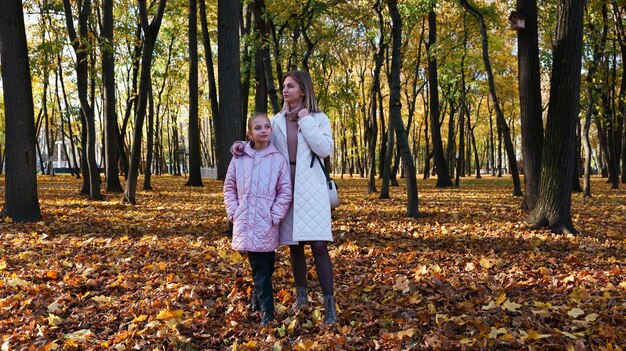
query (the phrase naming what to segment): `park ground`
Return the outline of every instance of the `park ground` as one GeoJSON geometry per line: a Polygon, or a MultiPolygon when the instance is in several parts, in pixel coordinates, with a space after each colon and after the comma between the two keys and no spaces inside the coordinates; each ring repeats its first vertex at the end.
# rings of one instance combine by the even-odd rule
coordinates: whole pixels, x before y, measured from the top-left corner
{"type": "MultiPolygon", "coordinates": [[[[153,177],[154,192],[137,192],[138,205],[120,204],[120,194],[105,194],[105,201],[91,202],[78,194],[82,182],[66,176],[39,176],[39,196],[44,219],[37,223],[0,223],[0,350],[105,350],[269,350],[368,350],[373,349],[484,350],[626,350],[626,191],[610,189],[603,179],[593,179],[591,199],[573,194],[572,217],[580,236],[555,235],[546,230],[530,230],[524,222],[525,214],[519,207],[521,199],[510,196],[512,189],[510,178],[462,179],[460,188],[436,189],[434,180],[418,180],[420,219],[404,219],[406,199],[402,187],[392,188],[390,201],[366,194],[366,179],[338,179],[342,206],[333,212],[334,241],[329,250],[334,263],[336,297],[339,309],[339,325],[325,326],[312,259],[309,271],[311,306],[294,316],[289,313],[293,292],[287,249],[278,249],[274,286],[277,305],[277,321],[266,328],[258,327],[259,316],[247,311],[251,280],[246,257],[230,249],[220,181],[204,180],[204,188],[186,188],[184,178],[171,176],[153,177]]],[[[0,175],[0,192],[4,192],[4,178],[0,175]]]]}

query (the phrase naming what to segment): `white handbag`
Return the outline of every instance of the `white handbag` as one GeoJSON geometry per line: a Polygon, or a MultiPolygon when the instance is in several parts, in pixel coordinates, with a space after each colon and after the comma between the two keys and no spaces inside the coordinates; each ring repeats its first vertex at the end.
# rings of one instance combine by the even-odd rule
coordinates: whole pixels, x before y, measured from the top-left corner
{"type": "Polygon", "coordinates": [[[313,153],[310,167],[313,167],[316,157],[325,175],[328,188],[328,193],[330,204],[331,209],[337,208],[340,204],[339,197],[338,199],[337,185],[335,181],[331,178],[330,178],[329,174],[321,160],[313,153]]]}

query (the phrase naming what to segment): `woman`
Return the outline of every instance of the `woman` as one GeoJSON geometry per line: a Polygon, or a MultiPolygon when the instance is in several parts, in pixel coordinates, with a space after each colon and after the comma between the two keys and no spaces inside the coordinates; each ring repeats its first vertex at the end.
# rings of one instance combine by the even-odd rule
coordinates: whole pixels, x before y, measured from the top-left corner
{"type": "MultiPolygon", "coordinates": [[[[324,171],[315,160],[316,156],[322,159],[327,157],[332,153],[333,145],[332,131],[328,117],[319,110],[315,98],[311,77],[306,71],[291,71],[284,76],[282,93],[284,100],[283,110],[272,118],[271,122],[273,131],[272,142],[282,155],[289,160],[291,177],[293,188],[293,202],[287,214],[280,225],[280,245],[289,245],[291,262],[296,288],[296,300],[292,310],[296,312],[308,304],[306,273],[307,271],[304,244],[310,244],[314,259],[318,278],[324,296],[325,324],[334,324],[338,321],[334,294],[332,264],[327,248],[328,242],[332,241],[330,204],[324,171]]],[[[241,154],[242,143],[233,145],[233,153],[237,156],[241,154]]]]}

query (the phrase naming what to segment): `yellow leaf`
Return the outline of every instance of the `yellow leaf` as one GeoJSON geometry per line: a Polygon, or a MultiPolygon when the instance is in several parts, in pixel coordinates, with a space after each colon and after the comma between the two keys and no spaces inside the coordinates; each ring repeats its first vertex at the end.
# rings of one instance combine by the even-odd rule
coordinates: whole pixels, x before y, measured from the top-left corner
{"type": "Polygon", "coordinates": [[[496,303],[498,306],[502,304],[506,299],[506,294],[504,293],[505,294],[501,294],[496,301],[496,303]]]}
{"type": "Polygon", "coordinates": [[[135,317],[132,321],[133,323],[142,322],[146,320],[147,319],[147,315],[141,315],[137,317],[135,317]]]}
{"type": "Polygon", "coordinates": [[[546,334],[540,334],[537,332],[531,329],[530,328],[527,332],[526,340],[534,340],[546,338],[550,337],[552,335],[546,334]]]}
{"type": "Polygon", "coordinates": [[[491,327],[491,331],[489,335],[489,336],[491,339],[495,339],[501,334],[505,334],[507,333],[507,329],[505,328],[500,328],[498,329],[494,327],[491,327]]]}
{"type": "Polygon", "coordinates": [[[374,284],[372,285],[367,286],[362,290],[365,292],[369,292],[373,291],[373,289],[377,286],[374,284]]]}
{"type": "Polygon", "coordinates": [[[553,271],[551,269],[544,267],[540,267],[539,270],[540,274],[546,276],[547,276],[551,275],[553,271]]]}
{"type": "Polygon", "coordinates": [[[297,319],[295,318],[288,324],[287,328],[289,331],[293,331],[296,328],[297,324],[297,319]]]}
{"type": "Polygon", "coordinates": [[[0,261],[0,271],[8,269],[7,268],[7,264],[5,260],[4,259],[0,261]]]}
{"type": "Polygon", "coordinates": [[[481,310],[489,310],[493,309],[497,307],[496,303],[492,300],[489,303],[489,304],[482,306],[481,310]]]}
{"type": "Polygon", "coordinates": [[[161,320],[165,319],[178,318],[182,318],[183,314],[183,310],[176,310],[162,309],[158,314],[156,318],[161,320]]]}
{"type": "Polygon", "coordinates": [[[4,222],[7,223],[11,223],[13,222],[11,218],[11,217],[8,216],[4,218],[4,222]]]}
{"type": "Polygon", "coordinates": [[[7,284],[9,287],[22,286],[27,286],[28,284],[28,282],[18,277],[14,277],[7,282],[7,284]]]}
{"type": "Polygon", "coordinates": [[[585,317],[585,321],[588,323],[590,323],[596,321],[599,316],[599,315],[595,313],[591,313],[585,317]]]}
{"type": "Polygon", "coordinates": [[[397,334],[397,338],[402,341],[405,337],[410,339],[415,333],[415,330],[412,328],[398,332],[397,334]]]}
{"type": "Polygon", "coordinates": [[[62,323],[62,319],[59,317],[51,313],[50,312],[48,318],[47,316],[48,323],[52,326],[56,326],[61,323],[62,323]]]}
{"type": "Polygon", "coordinates": [[[512,302],[507,299],[502,305],[501,307],[503,310],[507,310],[511,312],[518,312],[519,308],[523,306],[522,305],[512,302]]]}
{"type": "Polygon", "coordinates": [[[578,308],[574,308],[567,313],[570,317],[576,318],[579,316],[584,314],[585,313],[582,309],[578,308]]]}
{"type": "Polygon", "coordinates": [[[573,291],[569,294],[570,299],[574,301],[578,302],[585,299],[587,299],[590,297],[589,293],[583,288],[577,287],[571,290],[573,291]]]}
{"type": "Polygon", "coordinates": [[[67,341],[82,343],[85,343],[90,341],[94,336],[93,332],[92,332],[88,329],[83,329],[81,330],[67,334],[64,336],[67,341]]]}
{"type": "Polygon", "coordinates": [[[409,302],[412,304],[419,304],[421,301],[423,297],[422,295],[417,292],[410,298],[409,302]]]}
{"type": "Polygon", "coordinates": [[[108,303],[112,301],[111,297],[103,296],[104,295],[100,295],[92,297],[92,301],[93,300],[100,303],[108,303]]]}
{"type": "Polygon", "coordinates": [[[490,269],[493,265],[493,261],[482,256],[479,262],[481,266],[482,267],[487,270],[490,269]]]}
{"type": "Polygon", "coordinates": [[[164,271],[167,267],[167,263],[162,261],[158,263],[157,262],[157,267],[160,271],[164,271]]]}
{"type": "Polygon", "coordinates": [[[436,311],[436,310],[435,306],[431,303],[430,302],[427,306],[428,309],[430,313],[435,313],[436,311]]]}

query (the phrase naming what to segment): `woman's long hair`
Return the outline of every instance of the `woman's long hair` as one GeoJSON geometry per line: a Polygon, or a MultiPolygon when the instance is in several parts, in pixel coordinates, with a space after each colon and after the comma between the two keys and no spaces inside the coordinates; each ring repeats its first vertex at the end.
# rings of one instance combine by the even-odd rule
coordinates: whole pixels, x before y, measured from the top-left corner
{"type": "MultiPolygon", "coordinates": [[[[287,73],[283,78],[283,84],[287,77],[290,77],[296,81],[299,85],[301,89],[304,93],[304,101],[303,108],[305,108],[312,113],[321,112],[318,107],[315,96],[313,88],[312,80],[310,76],[307,72],[303,71],[294,70],[287,73]]],[[[288,111],[288,107],[287,103],[284,103],[282,112],[288,111]]]]}

